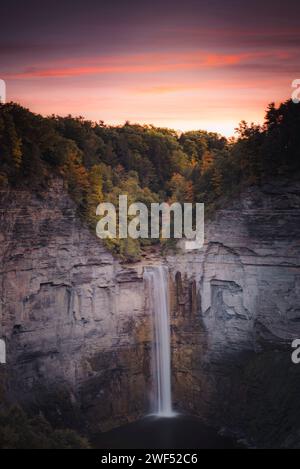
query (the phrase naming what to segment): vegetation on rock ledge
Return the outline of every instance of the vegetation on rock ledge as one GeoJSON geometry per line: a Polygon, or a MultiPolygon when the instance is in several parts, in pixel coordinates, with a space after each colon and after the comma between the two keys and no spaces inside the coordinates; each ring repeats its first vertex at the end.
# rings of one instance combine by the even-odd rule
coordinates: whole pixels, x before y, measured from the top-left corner
{"type": "Polygon", "coordinates": [[[0,411],[0,448],[3,449],[89,449],[89,442],[84,438],[80,437],[75,431],[62,429],[53,429],[47,420],[42,416],[29,417],[19,406],[14,406],[5,411],[0,411]]]}

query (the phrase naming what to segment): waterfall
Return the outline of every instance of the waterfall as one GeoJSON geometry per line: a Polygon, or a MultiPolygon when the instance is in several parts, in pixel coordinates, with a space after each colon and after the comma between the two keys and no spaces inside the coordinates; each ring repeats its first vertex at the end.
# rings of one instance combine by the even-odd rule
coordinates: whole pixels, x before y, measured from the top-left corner
{"type": "Polygon", "coordinates": [[[149,297],[150,309],[153,319],[153,341],[152,352],[154,393],[153,394],[153,404],[152,413],[162,417],[170,417],[174,415],[172,409],[171,386],[171,365],[170,342],[169,302],[168,289],[168,269],[164,266],[152,266],[145,268],[144,277],[149,289],[149,297]]]}

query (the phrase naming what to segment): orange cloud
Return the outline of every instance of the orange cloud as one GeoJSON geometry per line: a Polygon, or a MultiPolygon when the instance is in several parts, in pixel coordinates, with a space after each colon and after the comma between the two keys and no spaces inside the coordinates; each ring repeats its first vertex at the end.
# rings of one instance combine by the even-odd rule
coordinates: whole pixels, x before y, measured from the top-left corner
{"type": "Polygon", "coordinates": [[[63,63],[59,64],[55,64],[51,67],[37,67],[9,74],[6,78],[22,79],[23,78],[34,78],[73,77],[87,75],[142,73],[152,73],[174,71],[182,71],[208,69],[226,67],[249,61],[254,58],[265,56],[267,54],[261,53],[243,53],[237,54],[215,53],[213,54],[199,51],[188,53],[170,53],[134,55],[115,57],[96,57],[85,60],[83,65],[71,63],[68,67],[63,63]]]}

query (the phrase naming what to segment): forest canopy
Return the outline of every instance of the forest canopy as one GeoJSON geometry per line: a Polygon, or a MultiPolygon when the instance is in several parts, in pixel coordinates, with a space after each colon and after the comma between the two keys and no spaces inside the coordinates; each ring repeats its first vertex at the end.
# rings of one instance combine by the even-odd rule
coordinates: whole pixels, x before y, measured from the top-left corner
{"type": "MultiPolygon", "coordinates": [[[[22,188],[26,187],[35,192],[45,189],[53,177],[62,177],[70,194],[77,205],[79,214],[94,230],[96,222],[96,206],[103,201],[117,203],[119,194],[127,194],[129,203],[143,201],[146,205],[157,201],[204,202],[209,213],[225,198],[233,195],[249,185],[259,185],[270,178],[295,176],[299,171],[300,125],[300,105],[288,101],[276,107],[272,102],[266,112],[265,122],[262,126],[240,122],[235,138],[229,140],[216,133],[199,130],[180,134],[171,129],[129,123],[119,126],[109,126],[101,122],[93,122],[80,117],[40,116],[15,103],[0,104],[0,189],[7,187],[22,188]]],[[[138,259],[142,247],[150,244],[150,240],[116,240],[105,241],[113,252],[128,260],[138,259]]]]}

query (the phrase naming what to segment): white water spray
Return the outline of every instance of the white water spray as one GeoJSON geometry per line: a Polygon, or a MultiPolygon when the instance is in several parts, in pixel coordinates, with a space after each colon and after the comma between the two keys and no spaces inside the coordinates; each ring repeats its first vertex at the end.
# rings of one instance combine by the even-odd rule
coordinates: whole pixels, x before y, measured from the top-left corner
{"type": "Polygon", "coordinates": [[[153,343],[153,369],[154,391],[153,407],[152,412],[160,417],[170,417],[175,415],[172,409],[171,384],[171,366],[170,343],[169,299],[168,292],[168,269],[164,266],[153,266],[145,268],[144,274],[144,278],[147,283],[149,290],[150,309],[153,319],[154,338],[153,343]]]}

